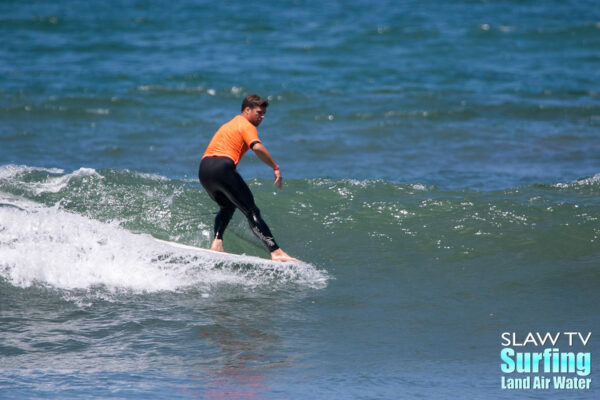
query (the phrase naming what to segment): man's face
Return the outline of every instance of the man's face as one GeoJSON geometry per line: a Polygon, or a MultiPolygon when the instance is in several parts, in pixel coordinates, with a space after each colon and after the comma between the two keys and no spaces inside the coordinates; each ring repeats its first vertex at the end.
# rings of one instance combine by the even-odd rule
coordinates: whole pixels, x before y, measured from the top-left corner
{"type": "Polygon", "coordinates": [[[266,112],[266,108],[264,107],[257,107],[253,108],[247,107],[244,111],[243,115],[245,116],[247,120],[255,126],[257,126],[261,123],[264,118],[266,112]]]}

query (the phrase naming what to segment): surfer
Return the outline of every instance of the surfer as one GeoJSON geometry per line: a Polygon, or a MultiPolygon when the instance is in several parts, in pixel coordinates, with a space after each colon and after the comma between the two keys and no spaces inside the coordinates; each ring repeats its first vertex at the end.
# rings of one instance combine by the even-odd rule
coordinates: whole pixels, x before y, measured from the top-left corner
{"type": "Polygon", "coordinates": [[[273,169],[276,186],[281,190],[282,184],[282,175],[279,167],[258,137],[257,128],[264,118],[268,105],[268,101],[254,94],[246,97],[242,102],[241,113],[220,127],[211,140],[202,158],[199,169],[199,180],[213,201],[219,205],[220,209],[215,218],[214,231],[214,239],[211,246],[211,250],[225,252],[223,244],[223,234],[237,207],[242,211],[248,220],[252,232],[260,239],[270,252],[273,261],[298,261],[286,253],[277,245],[269,228],[262,218],[249,188],[235,168],[248,149],[252,149],[261,161],[273,169]]]}

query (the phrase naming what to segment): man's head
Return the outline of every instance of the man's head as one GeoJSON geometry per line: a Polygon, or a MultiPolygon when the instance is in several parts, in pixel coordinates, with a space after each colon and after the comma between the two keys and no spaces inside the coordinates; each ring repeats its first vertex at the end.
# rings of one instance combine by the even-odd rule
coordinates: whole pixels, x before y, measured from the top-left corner
{"type": "Polygon", "coordinates": [[[266,112],[266,110],[269,104],[267,100],[260,97],[254,94],[248,96],[243,100],[241,110],[243,116],[251,123],[257,127],[262,121],[266,112]]]}

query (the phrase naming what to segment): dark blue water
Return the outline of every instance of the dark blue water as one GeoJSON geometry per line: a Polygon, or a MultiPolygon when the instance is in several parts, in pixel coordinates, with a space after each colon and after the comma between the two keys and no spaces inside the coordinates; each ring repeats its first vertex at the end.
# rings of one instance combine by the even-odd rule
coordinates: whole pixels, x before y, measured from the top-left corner
{"type": "MultiPolygon", "coordinates": [[[[0,398],[226,398],[231,399],[382,398],[596,398],[600,278],[600,8],[595,1],[405,1],[283,1],[254,4],[239,2],[111,2],[0,2],[0,306],[0,398]],[[279,266],[249,258],[232,262],[155,242],[157,238],[203,247],[209,246],[215,207],[196,180],[198,162],[213,132],[239,112],[242,99],[252,92],[269,98],[270,106],[258,134],[281,167],[285,181],[282,192],[271,187],[271,172],[250,152],[239,165],[280,245],[304,263],[279,266]],[[592,379],[590,389],[501,389],[501,379],[544,374],[504,374],[500,369],[501,333],[593,332],[587,345],[559,341],[560,350],[592,354],[590,375],[562,374],[592,379]]],[[[226,244],[230,252],[266,258],[266,254],[238,214],[227,231],[226,244]]],[[[549,347],[528,345],[524,351],[534,352],[549,347]]]]}

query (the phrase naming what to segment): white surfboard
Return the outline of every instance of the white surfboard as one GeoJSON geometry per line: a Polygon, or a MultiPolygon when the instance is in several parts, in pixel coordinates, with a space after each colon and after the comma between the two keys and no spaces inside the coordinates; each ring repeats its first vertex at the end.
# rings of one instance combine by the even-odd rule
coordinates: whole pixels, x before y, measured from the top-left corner
{"type": "Polygon", "coordinates": [[[202,253],[213,258],[230,261],[242,263],[260,264],[269,263],[277,263],[274,261],[254,256],[251,256],[243,254],[242,255],[227,253],[220,252],[194,246],[153,238],[157,242],[176,248],[182,249],[189,250],[196,252],[202,253]]]}

